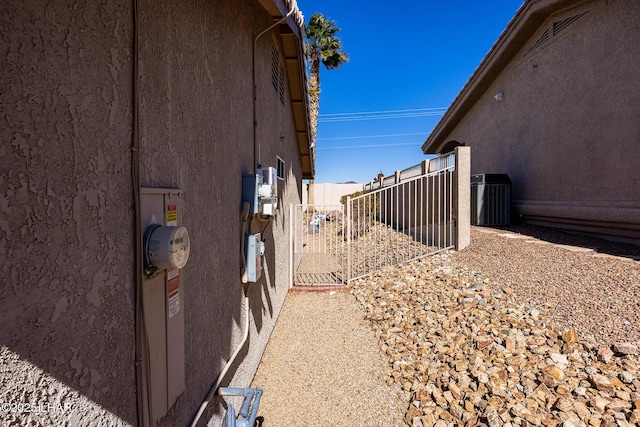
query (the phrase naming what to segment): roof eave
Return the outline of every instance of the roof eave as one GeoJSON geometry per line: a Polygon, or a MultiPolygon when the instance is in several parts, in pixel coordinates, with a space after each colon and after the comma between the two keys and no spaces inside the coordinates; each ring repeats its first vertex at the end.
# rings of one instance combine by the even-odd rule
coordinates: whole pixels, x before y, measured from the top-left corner
{"type": "Polygon", "coordinates": [[[440,152],[440,148],[447,142],[445,139],[479,99],[483,95],[499,74],[512,60],[548,17],[556,11],[578,2],[581,0],[528,0],[523,4],[463,87],[434,129],[421,147],[424,154],[435,154],[440,152]]]}
{"type": "Polygon", "coordinates": [[[302,13],[299,11],[295,0],[259,0],[262,6],[276,19],[280,19],[288,14],[291,9],[295,9],[294,13],[280,26],[280,36],[284,49],[285,63],[291,97],[290,101],[293,112],[297,143],[299,148],[301,166],[303,179],[313,179],[315,175],[315,147],[311,146],[310,132],[308,84],[307,79],[305,47],[304,19],[302,13]]]}

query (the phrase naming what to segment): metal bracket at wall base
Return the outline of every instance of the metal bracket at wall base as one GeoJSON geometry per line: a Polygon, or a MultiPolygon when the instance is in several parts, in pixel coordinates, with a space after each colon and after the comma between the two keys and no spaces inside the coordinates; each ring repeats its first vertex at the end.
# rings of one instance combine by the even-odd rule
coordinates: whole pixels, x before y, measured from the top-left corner
{"type": "Polygon", "coordinates": [[[255,423],[261,397],[263,393],[263,389],[259,388],[227,388],[223,387],[219,389],[218,394],[222,396],[244,396],[244,400],[238,416],[242,418],[236,418],[235,410],[230,404],[222,424],[222,427],[253,427],[255,423]]]}

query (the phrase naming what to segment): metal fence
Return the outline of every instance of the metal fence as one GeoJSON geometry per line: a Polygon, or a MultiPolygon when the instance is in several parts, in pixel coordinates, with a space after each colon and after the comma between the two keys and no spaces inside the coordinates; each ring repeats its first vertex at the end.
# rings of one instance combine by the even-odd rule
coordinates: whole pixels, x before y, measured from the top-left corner
{"type": "Polygon", "coordinates": [[[291,284],[314,286],[343,284],[384,268],[424,257],[451,248],[468,244],[468,208],[460,208],[460,201],[469,199],[469,152],[464,151],[462,168],[456,152],[428,160],[387,177],[382,177],[365,186],[365,194],[355,197],[347,197],[345,205],[291,205],[292,242],[290,252],[291,284]],[[461,168],[465,171],[461,177],[461,168]]]}
{"type": "Polygon", "coordinates": [[[406,179],[400,182],[374,190],[360,196],[347,199],[346,231],[347,235],[347,273],[349,280],[357,279],[373,271],[430,255],[455,246],[454,205],[454,165],[445,165],[442,169],[406,179]]]}
{"type": "Polygon", "coordinates": [[[346,258],[344,234],[344,212],[343,205],[316,205],[300,204],[291,206],[292,228],[292,246],[290,252],[290,263],[295,267],[292,272],[292,282],[300,286],[322,286],[343,284],[347,282],[345,271],[346,258]]]}

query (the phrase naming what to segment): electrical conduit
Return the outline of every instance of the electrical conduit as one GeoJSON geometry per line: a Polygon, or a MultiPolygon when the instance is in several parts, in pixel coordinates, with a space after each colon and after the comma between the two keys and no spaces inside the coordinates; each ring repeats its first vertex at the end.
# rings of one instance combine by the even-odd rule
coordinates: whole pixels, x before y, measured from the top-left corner
{"type": "Polygon", "coordinates": [[[240,351],[246,342],[249,334],[250,311],[248,294],[249,292],[249,285],[244,294],[244,331],[241,342],[238,345],[215,382],[210,389],[203,402],[190,427],[195,427],[205,410],[214,394],[218,389],[228,370],[234,361],[240,351]]]}
{"type": "Polygon", "coordinates": [[[256,46],[258,38],[259,38],[292,16],[296,9],[294,1],[289,12],[279,20],[255,36],[253,40],[252,76],[253,82],[253,146],[254,156],[253,154],[254,161],[253,174],[257,173],[257,117],[256,108],[257,96],[256,73],[256,46]]]}
{"type": "MultiPolygon", "coordinates": [[[[249,296],[250,283],[244,290],[245,322],[242,339],[207,394],[191,424],[191,427],[195,427],[215,393],[217,392],[224,377],[240,351],[248,339],[250,316],[249,296]]],[[[253,165],[253,173],[257,173],[257,132],[256,109],[257,92],[256,83],[256,45],[258,38],[262,36],[289,18],[295,12],[296,8],[292,7],[287,14],[270,26],[258,34],[253,40],[252,76],[253,78],[253,141],[254,160],[253,165]]],[[[244,235],[242,238],[243,253],[244,251],[244,235]]],[[[243,283],[246,279],[245,274],[243,271],[243,283]]],[[[243,205],[243,218],[246,211],[243,205]]],[[[246,265],[243,269],[246,270],[246,265]]]]}

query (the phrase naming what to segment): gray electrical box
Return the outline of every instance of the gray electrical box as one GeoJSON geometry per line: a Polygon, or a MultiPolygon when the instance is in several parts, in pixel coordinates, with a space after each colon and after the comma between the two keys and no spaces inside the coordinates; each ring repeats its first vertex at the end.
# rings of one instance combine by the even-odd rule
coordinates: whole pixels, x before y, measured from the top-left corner
{"type": "Polygon", "coordinates": [[[257,174],[244,174],[243,177],[243,183],[242,187],[243,195],[243,202],[248,202],[250,205],[249,214],[256,214],[260,213],[260,209],[259,188],[261,184],[261,176],[257,174]]]}
{"type": "Polygon", "coordinates": [[[261,276],[262,267],[261,262],[264,251],[264,244],[261,240],[261,235],[258,233],[245,236],[245,251],[247,270],[248,282],[256,282],[261,276]]]}
{"type": "MultiPolygon", "coordinates": [[[[154,267],[145,255],[142,289],[145,328],[143,338],[146,345],[143,345],[143,401],[145,406],[143,410],[145,426],[155,426],[165,415],[185,389],[184,295],[179,268],[154,267]]],[[[162,239],[151,240],[150,235],[153,231],[164,228],[171,235],[177,235],[174,231],[179,231],[179,238],[182,244],[186,239],[187,247],[181,246],[180,250],[188,252],[188,235],[181,225],[183,205],[183,192],[178,189],[154,188],[141,188],[141,221],[146,252],[152,240],[154,250],[160,250],[157,245],[162,245],[162,239]]],[[[166,242],[165,251],[174,256],[185,254],[176,252],[176,237],[166,242]]],[[[186,260],[182,256],[179,265],[183,265],[186,260]]]]}
{"type": "Polygon", "coordinates": [[[471,224],[476,225],[510,225],[511,209],[511,180],[507,174],[477,174],[471,176],[471,224]]]}

